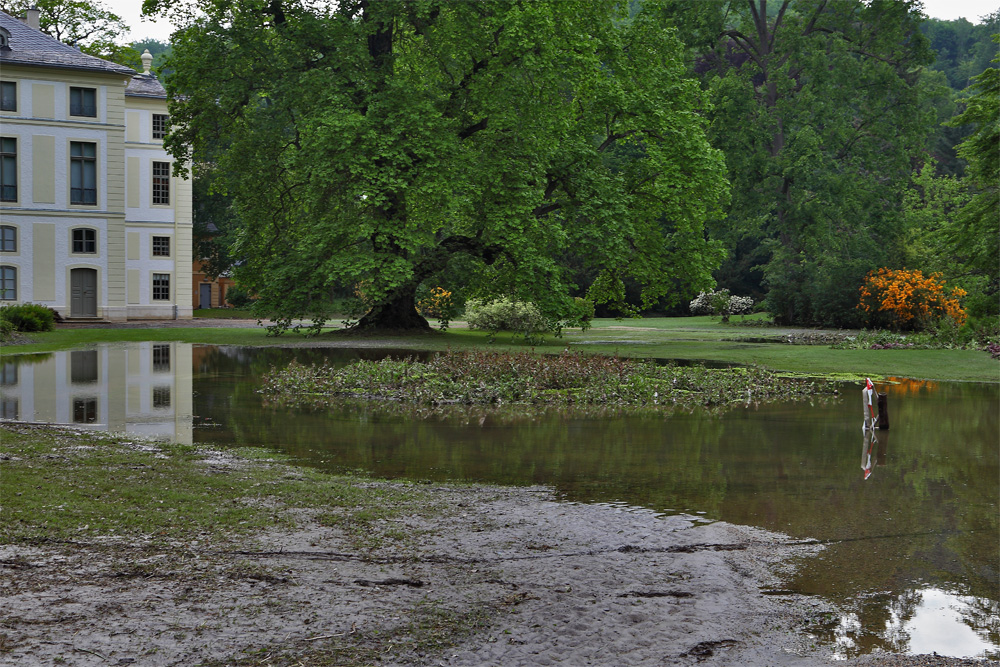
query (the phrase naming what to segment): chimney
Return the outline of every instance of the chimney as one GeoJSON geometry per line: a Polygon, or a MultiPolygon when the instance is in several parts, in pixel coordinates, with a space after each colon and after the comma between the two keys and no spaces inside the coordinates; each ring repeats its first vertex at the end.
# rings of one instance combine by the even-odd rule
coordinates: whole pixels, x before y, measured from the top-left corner
{"type": "Polygon", "coordinates": [[[150,75],[151,65],[153,60],[153,56],[152,56],[147,47],[144,51],[141,56],[141,60],[143,68],[144,69],[143,74],[150,75]]]}
{"type": "Polygon", "coordinates": [[[32,6],[25,11],[25,17],[24,22],[30,27],[37,30],[40,30],[40,11],[37,6],[32,6]]]}

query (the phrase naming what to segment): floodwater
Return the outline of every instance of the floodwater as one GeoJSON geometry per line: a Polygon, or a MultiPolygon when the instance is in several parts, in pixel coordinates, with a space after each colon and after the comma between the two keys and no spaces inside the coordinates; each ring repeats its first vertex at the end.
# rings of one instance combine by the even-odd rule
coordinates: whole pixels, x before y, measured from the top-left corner
{"type": "Polygon", "coordinates": [[[263,445],[290,454],[305,464],[336,471],[363,471],[379,477],[550,485],[568,502],[604,503],[756,526],[827,545],[819,555],[800,562],[775,595],[797,593],[820,596],[836,603],[843,613],[818,620],[811,632],[843,659],[876,650],[1000,659],[1000,385],[898,380],[876,386],[887,394],[891,429],[863,432],[860,386],[843,385],[839,398],[737,409],[720,415],[702,413],[631,417],[572,417],[558,411],[532,417],[482,415],[418,418],[388,414],[378,409],[293,409],[268,406],[257,391],[262,373],[291,361],[344,363],[357,358],[378,358],[388,351],[195,346],[179,343],[136,343],[41,355],[5,356],[0,365],[0,418],[66,423],[181,442],[216,445],[263,445]]]}

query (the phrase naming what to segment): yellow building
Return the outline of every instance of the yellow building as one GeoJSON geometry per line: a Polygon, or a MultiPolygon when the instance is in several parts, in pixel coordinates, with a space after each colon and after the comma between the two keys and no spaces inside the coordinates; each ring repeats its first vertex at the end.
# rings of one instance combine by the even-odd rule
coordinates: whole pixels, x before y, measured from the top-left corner
{"type": "Polygon", "coordinates": [[[190,182],[171,175],[172,159],[161,144],[169,126],[165,90],[149,69],[152,57],[143,53],[144,73],[82,53],[39,31],[37,10],[29,10],[24,22],[0,11],[0,303],[36,303],[51,307],[67,319],[171,319],[192,317],[192,202],[190,182]]]}

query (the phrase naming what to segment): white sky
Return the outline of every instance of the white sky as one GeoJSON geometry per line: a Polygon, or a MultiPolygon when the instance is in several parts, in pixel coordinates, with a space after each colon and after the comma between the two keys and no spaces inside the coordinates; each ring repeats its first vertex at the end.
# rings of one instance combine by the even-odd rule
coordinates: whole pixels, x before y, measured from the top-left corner
{"type": "MultiPolygon", "coordinates": [[[[166,21],[153,22],[141,19],[141,0],[98,0],[110,9],[122,17],[131,30],[131,39],[136,40],[150,38],[166,42],[174,28],[166,21]]],[[[973,23],[979,23],[979,18],[1000,9],[1000,0],[923,0],[925,12],[929,17],[945,20],[954,20],[963,17],[973,23]]]]}

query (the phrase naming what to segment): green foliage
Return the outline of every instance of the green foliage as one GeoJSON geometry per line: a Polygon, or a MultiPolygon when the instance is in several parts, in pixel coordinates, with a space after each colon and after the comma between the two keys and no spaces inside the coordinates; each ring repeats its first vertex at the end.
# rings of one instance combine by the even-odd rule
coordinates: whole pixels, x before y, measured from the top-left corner
{"type": "Polygon", "coordinates": [[[250,293],[238,285],[234,285],[226,290],[226,300],[233,308],[240,309],[246,309],[252,305],[254,301],[250,293]]]}
{"type": "Polygon", "coordinates": [[[983,18],[981,23],[974,25],[964,18],[951,21],[945,21],[931,18],[921,23],[921,31],[928,39],[936,57],[924,74],[925,78],[935,78],[948,88],[947,99],[940,99],[935,103],[939,122],[934,129],[928,149],[938,162],[937,168],[940,173],[962,177],[966,162],[958,156],[956,147],[971,135],[971,128],[967,126],[955,126],[947,122],[960,111],[961,91],[969,86],[975,77],[994,65],[990,62],[997,52],[990,36],[1000,30],[1000,10],[983,18]]]}
{"type": "Polygon", "coordinates": [[[984,17],[969,17],[986,19],[977,25],[964,18],[953,20],[928,19],[921,24],[921,32],[929,39],[930,47],[936,52],[934,61],[929,68],[941,72],[947,77],[948,85],[957,91],[968,87],[976,77],[992,66],[991,62],[996,54],[996,49],[991,44],[991,35],[1000,31],[1000,11],[996,11],[984,17]]]}
{"type": "Polygon", "coordinates": [[[903,208],[907,227],[903,261],[904,265],[919,265],[931,272],[953,273],[955,264],[963,261],[954,251],[954,245],[950,240],[954,223],[960,211],[971,198],[967,185],[961,180],[952,176],[937,176],[935,161],[929,160],[913,175],[912,186],[904,193],[903,208]]]}
{"type": "Polygon", "coordinates": [[[147,39],[133,42],[131,46],[137,53],[141,54],[147,49],[153,57],[151,69],[163,80],[170,74],[169,68],[165,68],[165,64],[169,57],[171,47],[168,42],[164,42],[154,39],[147,39]]]}
{"type": "Polygon", "coordinates": [[[11,339],[16,330],[14,323],[6,319],[0,318],[0,341],[6,341],[11,339]]]}
{"type": "Polygon", "coordinates": [[[970,319],[960,326],[951,318],[939,318],[928,331],[903,333],[885,329],[861,330],[858,334],[846,336],[832,347],[836,349],[875,350],[902,349],[983,349],[992,344],[1000,342],[1000,324],[994,319],[970,319]]]}
{"type": "MultiPolygon", "coordinates": [[[[947,234],[953,252],[962,256],[969,271],[984,278],[986,283],[983,292],[992,296],[993,305],[989,314],[997,314],[999,308],[997,296],[1000,292],[1000,171],[1000,68],[990,68],[974,79],[974,84],[966,91],[971,95],[965,100],[967,109],[953,119],[952,125],[971,125],[975,131],[958,149],[959,155],[969,163],[966,172],[976,187],[976,193],[962,209],[955,224],[948,229],[947,234]]],[[[1000,34],[993,36],[993,42],[1000,45],[1000,34]]],[[[1000,64],[1000,56],[992,61],[1000,64]]]]}
{"type": "Polygon", "coordinates": [[[766,306],[779,323],[851,325],[855,293],[868,269],[889,263],[901,245],[900,202],[912,159],[922,151],[937,112],[927,102],[939,96],[939,85],[932,86],[920,76],[920,67],[931,61],[931,54],[919,30],[920,10],[915,2],[802,0],[782,4],[751,1],[699,3],[689,18],[690,3],[673,3],[684,37],[696,52],[695,66],[712,98],[710,141],[725,153],[734,196],[728,213],[711,231],[731,249],[730,259],[719,275],[720,283],[752,292],[767,288],[766,306]],[[761,267],[760,285],[745,284],[756,267],[761,267]]]}
{"type": "Polygon", "coordinates": [[[550,318],[545,317],[533,303],[517,301],[507,298],[502,298],[489,301],[471,299],[466,302],[465,320],[470,328],[488,331],[493,339],[501,331],[511,331],[523,336],[527,342],[536,342],[546,333],[557,331],[557,323],[550,318]]]}
{"type": "Polygon", "coordinates": [[[55,314],[51,308],[37,304],[26,303],[8,305],[0,307],[0,321],[9,322],[15,331],[24,332],[45,332],[54,330],[55,314]]]}
{"type": "MultiPolygon", "coordinates": [[[[336,3],[327,8],[295,0],[263,6],[252,0],[212,3],[174,36],[171,114],[178,128],[167,143],[176,158],[213,171],[212,192],[228,198],[239,226],[228,235],[238,281],[260,297],[261,311],[286,321],[316,313],[332,291],[367,280],[373,303],[359,327],[424,328],[427,322],[414,310],[417,287],[452,284],[443,278],[460,270],[464,295],[507,296],[534,303],[546,317],[561,318],[573,309],[570,294],[582,288],[593,303],[623,304],[627,281],[641,286],[640,304],[677,300],[711,285],[711,271],[722,258],[721,244],[706,239],[704,224],[726,200],[723,158],[705,139],[705,94],[686,76],[681,46],[651,0],[632,18],[613,0],[517,3],[495,0],[473,3],[336,3]],[[565,258],[571,255],[593,278],[579,286],[565,258]]],[[[147,2],[148,10],[171,3],[147,2]]]]}
{"type": "Polygon", "coordinates": [[[555,355],[470,351],[435,355],[425,362],[409,359],[360,360],[345,367],[310,366],[294,363],[265,375],[262,392],[287,405],[314,405],[353,399],[401,401],[409,405],[560,405],[665,408],[703,406],[726,406],[753,400],[759,402],[808,396],[825,391],[825,386],[807,382],[779,382],[772,373],[759,368],[711,369],[692,367],[659,366],[651,362],[576,353],[555,355]]]}
{"type": "Polygon", "coordinates": [[[572,302],[569,314],[564,323],[565,327],[578,327],[585,331],[589,329],[595,316],[595,304],[591,300],[580,297],[575,297],[572,302]]]}

